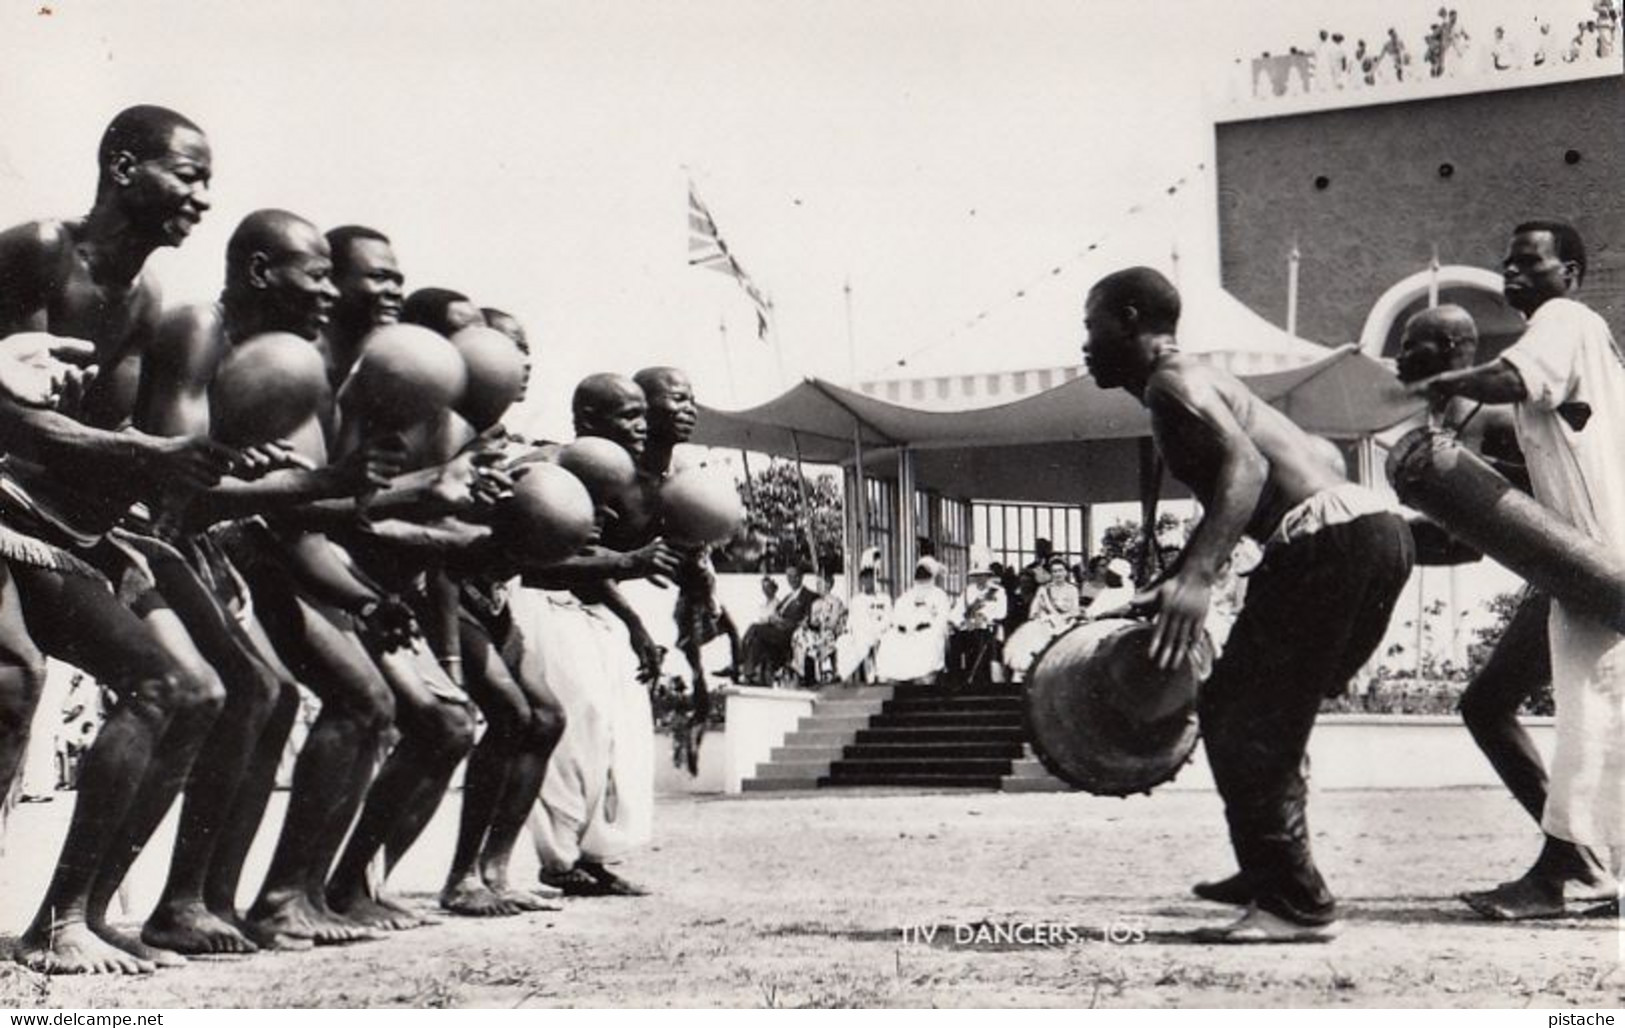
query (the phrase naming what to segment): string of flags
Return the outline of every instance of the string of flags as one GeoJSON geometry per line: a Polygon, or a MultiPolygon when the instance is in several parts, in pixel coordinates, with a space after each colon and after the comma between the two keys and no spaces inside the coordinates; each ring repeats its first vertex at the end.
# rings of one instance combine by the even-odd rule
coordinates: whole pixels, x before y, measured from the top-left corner
{"type": "Polygon", "coordinates": [[[994,314],[1016,302],[1025,299],[1038,287],[1059,277],[1070,268],[1094,255],[1121,227],[1127,220],[1169,197],[1175,196],[1195,179],[1199,180],[1206,171],[1206,162],[1201,162],[1150,198],[1130,205],[1125,210],[1117,223],[1072,255],[1027,282],[950,330],[948,334],[896,359],[892,366],[903,367],[925,353],[959,337],[961,333],[975,328],[994,314]]]}
{"type": "Polygon", "coordinates": [[[699,197],[691,179],[688,185],[689,265],[731,276],[751,300],[756,310],[758,338],[765,343],[768,338],[772,308],[772,303],[746,272],[722,239],[714,218],[708,208],[699,197]]]}

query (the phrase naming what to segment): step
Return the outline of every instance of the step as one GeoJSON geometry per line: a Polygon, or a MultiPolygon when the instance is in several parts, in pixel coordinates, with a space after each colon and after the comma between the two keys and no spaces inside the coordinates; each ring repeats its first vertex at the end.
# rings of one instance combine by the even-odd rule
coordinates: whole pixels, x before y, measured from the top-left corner
{"type": "Polygon", "coordinates": [[[886,702],[883,709],[885,713],[942,712],[972,712],[983,711],[1019,713],[1023,708],[1020,700],[1006,697],[944,697],[932,699],[893,699],[886,702]]]}
{"type": "Polygon", "coordinates": [[[1005,778],[1002,785],[1003,791],[1025,793],[1054,792],[1073,792],[1072,787],[1052,774],[1035,754],[1030,741],[1022,745],[1023,755],[1014,762],[1010,773],[1005,778]]]}
{"type": "Polygon", "coordinates": [[[776,747],[771,750],[769,760],[775,764],[782,762],[799,762],[822,761],[827,762],[842,759],[848,747],[840,743],[833,743],[822,745],[811,745],[793,744],[776,747]]]}
{"type": "Polygon", "coordinates": [[[1011,761],[1007,758],[969,759],[946,761],[913,758],[903,759],[865,759],[857,760],[844,758],[831,765],[828,774],[833,778],[930,774],[940,773],[1001,778],[1009,773],[1011,761]]]}
{"type": "Polygon", "coordinates": [[[871,718],[867,715],[834,715],[820,716],[816,714],[799,719],[794,731],[840,731],[853,732],[867,727],[871,718]]]}
{"type": "Polygon", "coordinates": [[[944,774],[917,774],[913,775],[879,775],[820,778],[817,783],[820,788],[873,786],[919,788],[961,788],[995,790],[999,789],[1000,779],[996,776],[987,776],[944,774]]]}
{"type": "Polygon", "coordinates": [[[1023,716],[1018,712],[982,712],[960,713],[926,712],[924,713],[888,714],[876,715],[867,726],[874,729],[893,728],[1023,728],[1023,716]]]}
{"type": "Polygon", "coordinates": [[[1036,758],[1016,759],[1009,777],[1030,778],[1048,778],[1053,777],[1046,767],[1036,758]]]}
{"type": "Polygon", "coordinates": [[[820,778],[795,778],[775,779],[753,778],[744,780],[741,787],[743,792],[774,792],[807,791],[815,790],[819,786],[820,778]]]}
{"type": "Polygon", "coordinates": [[[818,703],[849,700],[870,702],[878,700],[882,701],[890,698],[894,695],[896,687],[888,685],[864,685],[855,687],[845,686],[829,686],[818,694],[818,703]]]}
{"type": "Polygon", "coordinates": [[[976,743],[1022,743],[1025,738],[1025,729],[1019,726],[917,727],[871,728],[857,732],[853,741],[855,745],[971,742],[976,743]]]}
{"type": "Polygon", "coordinates": [[[868,699],[857,699],[839,698],[841,699],[821,700],[813,706],[812,716],[824,715],[839,716],[866,715],[878,712],[890,701],[882,698],[868,699]]]}
{"type": "Polygon", "coordinates": [[[786,735],[780,743],[785,746],[843,746],[853,741],[855,733],[851,730],[831,730],[814,729],[810,730],[796,730],[786,735]]]}
{"type": "Polygon", "coordinates": [[[901,700],[908,700],[926,698],[948,698],[952,697],[971,698],[984,698],[1019,699],[1023,697],[1025,691],[1020,688],[964,689],[953,689],[936,686],[902,685],[894,687],[893,698],[901,700]]]}
{"type": "Polygon", "coordinates": [[[757,766],[752,780],[796,779],[809,781],[830,773],[831,761],[814,759],[764,763],[757,766]]]}
{"type": "Polygon", "coordinates": [[[844,760],[917,759],[939,761],[950,761],[970,759],[1018,760],[1022,754],[1021,745],[1013,742],[912,742],[908,743],[856,744],[846,746],[839,756],[844,760]]]}

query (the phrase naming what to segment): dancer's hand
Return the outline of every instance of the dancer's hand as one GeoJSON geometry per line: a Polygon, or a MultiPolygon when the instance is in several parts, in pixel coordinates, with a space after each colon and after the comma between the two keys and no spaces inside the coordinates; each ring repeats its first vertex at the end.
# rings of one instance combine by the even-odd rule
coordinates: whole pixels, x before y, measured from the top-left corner
{"type": "Polygon", "coordinates": [[[1150,645],[1151,658],[1163,670],[1177,670],[1190,660],[1193,650],[1201,640],[1211,597],[1211,583],[1189,574],[1181,574],[1162,582],[1150,591],[1158,607],[1150,645]]]}

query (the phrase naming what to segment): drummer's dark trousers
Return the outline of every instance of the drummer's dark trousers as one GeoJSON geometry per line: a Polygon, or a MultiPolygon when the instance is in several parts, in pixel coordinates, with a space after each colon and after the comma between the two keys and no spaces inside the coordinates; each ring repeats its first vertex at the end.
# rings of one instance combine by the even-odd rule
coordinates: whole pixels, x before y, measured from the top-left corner
{"type": "Polygon", "coordinates": [[[1379,644],[1414,560],[1410,531],[1399,516],[1383,513],[1324,528],[1291,543],[1272,545],[1248,580],[1247,598],[1223,653],[1201,695],[1199,712],[1204,748],[1221,797],[1240,869],[1261,909],[1302,924],[1323,924],[1335,918],[1335,902],[1312,857],[1305,811],[1306,783],[1301,770],[1307,744],[1322,698],[1339,694],[1379,644]]]}

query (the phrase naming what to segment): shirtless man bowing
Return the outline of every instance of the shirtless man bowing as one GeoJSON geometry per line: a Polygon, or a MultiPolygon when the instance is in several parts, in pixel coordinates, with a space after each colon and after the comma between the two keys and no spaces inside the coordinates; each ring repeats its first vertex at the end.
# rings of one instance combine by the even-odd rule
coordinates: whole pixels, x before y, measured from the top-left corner
{"type": "Polygon", "coordinates": [[[1151,655],[1165,669],[1184,664],[1201,637],[1214,581],[1243,533],[1263,544],[1264,554],[1225,650],[1201,694],[1198,711],[1210,765],[1225,805],[1233,847],[1254,902],[1237,923],[1212,933],[1213,941],[1230,943],[1324,941],[1336,934],[1335,903],[1310,854],[1302,760],[1321,699],[1339,692],[1378,644],[1412,565],[1412,539],[1402,519],[1368,491],[1341,478],[1314,439],[1228,374],[1180,354],[1175,335],[1181,306],[1178,292],[1152,268],[1131,268],[1102,278],[1086,297],[1084,362],[1100,387],[1127,389],[1149,410],[1156,444],[1172,474],[1200,500],[1204,511],[1177,566],[1135,600],[1140,607],[1157,611],[1151,655]]]}
{"type": "Polygon", "coordinates": [[[5,621],[7,655],[25,658],[34,645],[86,670],[121,697],[88,755],[63,853],[38,914],[19,942],[18,960],[44,972],[150,971],[156,961],[175,959],[107,926],[105,911],[120,881],[175,797],[224,698],[218,679],[200,675],[174,654],[187,646],[185,631],[122,551],[105,537],[134,499],[170,490],[208,488],[232,465],[235,455],[199,436],[160,439],[140,432],[115,432],[133,405],[142,357],[161,308],[157,288],[143,273],[146,259],[157,248],[180,245],[208,208],[211,150],[198,126],[170,109],[142,105],[122,111],[106,129],[98,151],[99,176],[94,206],[83,220],[29,222],[0,234],[0,336],[32,330],[86,339],[95,346],[98,375],[79,420],[0,401],[0,445],[9,455],[0,473],[0,516],[14,534],[35,541],[5,552],[17,601],[4,606],[23,617],[5,621]],[[112,577],[135,610],[121,604],[90,565],[112,577]]]}

